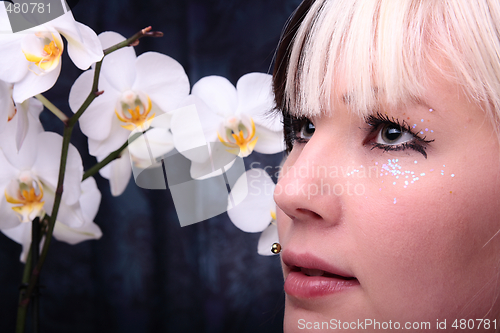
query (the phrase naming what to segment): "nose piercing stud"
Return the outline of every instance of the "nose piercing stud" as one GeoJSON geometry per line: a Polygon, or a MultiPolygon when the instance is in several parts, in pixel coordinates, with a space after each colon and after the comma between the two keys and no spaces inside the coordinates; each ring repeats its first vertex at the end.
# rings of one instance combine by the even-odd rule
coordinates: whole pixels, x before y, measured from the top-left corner
{"type": "Polygon", "coordinates": [[[278,243],[274,243],[272,246],[271,251],[272,253],[277,254],[281,252],[281,245],[278,243]]]}

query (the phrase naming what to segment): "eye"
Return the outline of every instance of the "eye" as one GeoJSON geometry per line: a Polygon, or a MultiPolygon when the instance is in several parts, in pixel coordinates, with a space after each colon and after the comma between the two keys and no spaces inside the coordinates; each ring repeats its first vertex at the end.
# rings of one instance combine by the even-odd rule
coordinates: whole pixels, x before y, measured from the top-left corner
{"type": "Polygon", "coordinates": [[[297,143],[307,143],[312,137],[315,131],[315,127],[313,123],[308,118],[304,117],[297,118],[285,112],[283,115],[284,122],[283,120],[284,128],[285,140],[287,147],[287,153],[291,152],[293,146],[297,143]]]}
{"type": "Polygon", "coordinates": [[[401,124],[398,119],[390,118],[384,114],[376,113],[378,114],[368,116],[365,121],[371,126],[370,134],[364,144],[371,144],[373,149],[377,148],[386,151],[397,151],[410,149],[419,152],[427,159],[426,147],[435,140],[426,140],[413,133],[407,123],[403,121],[401,124]]]}
{"type": "Polygon", "coordinates": [[[308,119],[305,119],[303,124],[301,128],[300,127],[300,131],[298,134],[298,138],[301,140],[307,141],[311,139],[315,131],[315,127],[313,123],[308,119]]]}
{"type": "Polygon", "coordinates": [[[397,125],[393,124],[385,124],[378,133],[376,140],[377,144],[395,145],[399,145],[412,140],[416,137],[411,133],[397,125]]]}

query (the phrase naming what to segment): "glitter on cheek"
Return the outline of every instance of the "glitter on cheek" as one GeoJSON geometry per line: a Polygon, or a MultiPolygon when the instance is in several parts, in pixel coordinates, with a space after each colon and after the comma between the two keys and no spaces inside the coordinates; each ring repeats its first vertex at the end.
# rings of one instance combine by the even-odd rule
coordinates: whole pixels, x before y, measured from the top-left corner
{"type": "MultiPolygon", "coordinates": [[[[399,163],[399,159],[388,159],[387,162],[382,164],[382,170],[378,171],[380,176],[393,176],[391,182],[394,187],[399,184],[403,185],[403,188],[407,189],[410,185],[415,183],[423,177],[427,176],[430,173],[434,172],[434,167],[427,172],[420,172],[416,173],[410,170],[404,170],[402,166],[399,163]]],[[[445,169],[447,165],[442,165],[442,169],[438,169],[443,176],[446,174],[445,169]]],[[[419,162],[415,159],[412,164],[416,164],[419,162]]],[[[454,179],[455,174],[449,175],[454,179]]],[[[382,191],[382,187],[380,187],[378,191],[382,191]]],[[[382,183],[384,182],[382,179],[382,183]]]]}
{"type": "MultiPolygon", "coordinates": [[[[381,177],[384,173],[387,176],[394,176],[395,180],[393,180],[392,184],[397,185],[400,178],[404,179],[404,188],[407,188],[408,184],[413,184],[414,182],[419,180],[419,178],[414,171],[406,170],[402,170],[402,166],[398,163],[400,159],[388,159],[388,161],[382,165],[382,172],[380,173],[381,177]],[[405,177],[399,177],[403,175],[405,177]]],[[[425,176],[425,173],[420,173],[420,177],[425,176]]],[[[414,161],[415,163],[418,161],[414,161]]]]}

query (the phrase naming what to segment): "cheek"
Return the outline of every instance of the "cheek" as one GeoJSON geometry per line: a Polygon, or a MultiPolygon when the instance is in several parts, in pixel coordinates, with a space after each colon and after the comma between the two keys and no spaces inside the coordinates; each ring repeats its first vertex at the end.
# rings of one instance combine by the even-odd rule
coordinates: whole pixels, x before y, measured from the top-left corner
{"type": "MultiPolygon", "coordinates": [[[[494,301],[495,290],[499,270],[500,236],[489,242],[500,228],[498,208],[500,204],[500,177],[498,171],[488,176],[474,176],[470,164],[459,164],[401,163],[394,159],[380,165],[379,179],[370,179],[367,183],[367,196],[364,203],[350,213],[349,220],[356,221],[351,229],[356,245],[357,264],[361,272],[360,281],[370,291],[368,295],[380,310],[392,307],[391,311],[397,311],[398,303],[386,302],[391,299],[399,299],[413,303],[416,311],[431,311],[440,312],[453,311],[453,304],[472,304],[479,315],[485,313],[494,301]],[[392,288],[379,288],[388,284],[392,288]]],[[[499,164],[492,160],[488,165],[493,168],[499,164]]]]}
{"type": "Polygon", "coordinates": [[[276,211],[277,223],[279,239],[282,244],[286,238],[286,234],[290,227],[291,223],[290,219],[289,219],[283,211],[278,207],[277,206],[276,211]]]}

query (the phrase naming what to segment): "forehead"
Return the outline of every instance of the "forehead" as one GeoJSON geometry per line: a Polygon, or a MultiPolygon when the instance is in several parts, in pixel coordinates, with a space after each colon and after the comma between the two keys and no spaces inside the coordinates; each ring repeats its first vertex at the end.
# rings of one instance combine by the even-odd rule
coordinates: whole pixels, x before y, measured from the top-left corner
{"type": "Polygon", "coordinates": [[[398,10],[403,11],[397,4],[409,4],[405,0],[391,3],[396,6],[385,6],[386,2],[372,1],[359,2],[327,1],[315,1],[298,31],[294,41],[289,64],[286,91],[291,112],[311,116],[329,110],[335,98],[342,98],[360,114],[366,114],[377,107],[382,101],[392,104],[396,104],[417,98],[422,90],[422,63],[425,58],[422,29],[415,34],[403,28],[410,25],[410,18],[403,15],[403,23],[398,17],[398,10]],[[379,17],[384,12],[384,21],[379,17]],[[409,42],[415,45],[410,48],[409,42]]]}
{"type": "MultiPolygon", "coordinates": [[[[299,27],[292,43],[284,91],[284,103],[286,111],[291,114],[310,117],[330,112],[339,98],[349,106],[349,110],[360,115],[367,115],[383,105],[397,106],[413,104],[423,100],[432,80],[439,76],[461,83],[469,95],[478,100],[488,100],[491,93],[500,102],[497,91],[493,89],[489,92],[484,88],[500,85],[497,78],[489,73],[478,70],[484,67],[484,59],[466,54],[471,47],[466,45],[465,52],[456,41],[454,36],[462,34],[459,28],[467,29],[468,25],[453,27],[445,24],[451,14],[445,11],[443,3],[411,0],[391,1],[382,0],[343,1],[316,0],[299,27]]],[[[498,72],[500,77],[500,64],[498,72]]]]}

